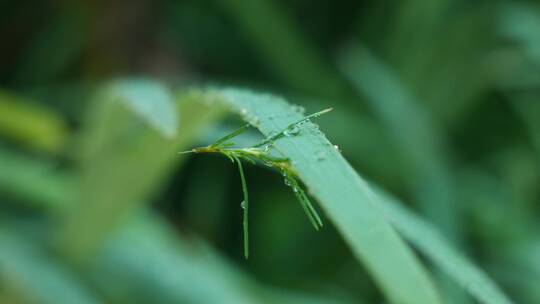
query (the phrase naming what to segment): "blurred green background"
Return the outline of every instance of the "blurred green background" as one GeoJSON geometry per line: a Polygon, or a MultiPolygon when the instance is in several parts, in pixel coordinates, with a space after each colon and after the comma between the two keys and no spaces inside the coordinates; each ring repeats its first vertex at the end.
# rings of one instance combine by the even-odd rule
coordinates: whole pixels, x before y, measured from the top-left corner
{"type": "MultiPolygon", "coordinates": [[[[316,122],[362,176],[397,195],[425,219],[434,223],[452,243],[488,273],[516,303],[540,303],[540,5],[535,1],[448,1],[214,0],[0,1],[0,303],[386,303],[368,274],[355,260],[331,223],[316,234],[278,174],[257,166],[245,166],[251,201],[251,257],[242,259],[241,188],[236,167],[221,156],[184,157],[177,152],[208,143],[240,125],[237,120],[225,119],[222,112],[194,103],[178,103],[178,134],[167,138],[127,106],[108,102],[107,91],[114,79],[155,78],[174,90],[207,85],[229,85],[277,93],[313,112],[330,106],[336,109],[316,122]]],[[[434,275],[449,303],[476,303],[441,276],[434,275]]]]}

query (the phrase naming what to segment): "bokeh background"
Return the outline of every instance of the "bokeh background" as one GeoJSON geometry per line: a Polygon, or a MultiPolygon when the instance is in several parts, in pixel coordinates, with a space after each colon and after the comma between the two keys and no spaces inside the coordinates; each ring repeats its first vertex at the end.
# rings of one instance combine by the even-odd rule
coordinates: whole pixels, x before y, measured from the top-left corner
{"type": "MultiPolygon", "coordinates": [[[[176,152],[209,142],[239,126],[239,121],[192,106],[181,110],[178,138],[164,138],[129,112],[107,107],[100,100],[100,93],[114,78],[139,77],[158,79],[174,90],[209,85],[234,86],[277,93],[313,112],[332,106],[335,110],[317,120],[321,128],[362,176],[399,197],[426,220],[433,222],[449,241],[482,268],[518,303],[540,303],[540,100],[540,5],[535,1],[449,1],[213,0],[0,1],[0,303],[384,303],[384,298],[329,222],[321,232],[314,231],[279,174],[261,167],[246,165],[251,204],[251,258],[242,257],[241,186],[235,166],[221,156],[179,156],[176,152]]],[[[449,303],[476,303],[437,271],[435,275],[449,303]]]]}

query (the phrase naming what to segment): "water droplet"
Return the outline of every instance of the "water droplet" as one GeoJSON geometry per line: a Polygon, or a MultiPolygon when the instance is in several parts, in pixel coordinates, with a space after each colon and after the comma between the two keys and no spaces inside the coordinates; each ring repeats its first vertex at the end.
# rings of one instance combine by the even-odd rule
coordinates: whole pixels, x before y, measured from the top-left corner
{"type": "Polygon", "coordinates": [[[334,149],[338,151],[338,152],[342,152],[341,151],[338,145],[333,145],[334,149]]]}
{"type": "Polygon", "coordinates": [[[244,201],[242,201],[240,205],[242,209],[246,209],[246,202],[244,201]]]}
{"type": "Polygon", "coordinates": [[[317,161],[321,161],[325,160],[326,156],[325,152],[323,151],[317,151],[315,156],[317,161]]]}
{"type": "Polygon", "coordinates": [[[291,108],[291,110],[302,115],[306,114],[305,113],[305,108],[301,106],[296,105],[292,105],[291,108]]]}
{"type": "Polygon", "coordinates": [[[297,125],[293,126],[284,131],[284,135],[287,136],[295,136],[299,134],[300,132],[300,127],[299,129],[297,125]]]}
{"type": "Polygon", "coordinates": [[[242,108],[240,111],[241,115],[246,115],[248,111],[246,110],[248,109],[242,108]]]}
{"type": "MultiPolygon", "coordinates": [[[[291,185],[291,183],[289,179],[287,178],[285,178],[284,181],[285,185],[286,185],[290,187],[291,185]]],[[[283,173],[284,176],[287,176],[285,175],[287,174],[283,173]]]]}
{"type": "Polygon", "coordinates": [[[299,191],[297,187],[293,187],[293,192],[297,193],[299,191]]]}

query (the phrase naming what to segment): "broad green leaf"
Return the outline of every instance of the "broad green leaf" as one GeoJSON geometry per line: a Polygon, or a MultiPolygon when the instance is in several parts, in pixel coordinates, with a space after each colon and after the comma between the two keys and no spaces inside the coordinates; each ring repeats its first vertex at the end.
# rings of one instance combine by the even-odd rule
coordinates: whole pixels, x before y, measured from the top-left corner
{"type": "MultiPolygon", "coordinates": [[[[309,193],[316,198],[347,242],[355,255],[371,273],[385,295],[393,303],[428,304],[441,303],[439,296],[429,276],[410,248],[403,242],[385,218],[373,194],[364,181],[354,170],[314,124],[309,122],[302,125],[299,134],[276,140],[275,145],[290,161],[293,168],[308,188],[309,193]]],[[[210,102],[227,104],[233,111],[242,115],[243,119],[254,125],[267,137],[281,131],[290,124],[301,119],[303,115],[300,111],[283,100],[274,96],[236,90],[212,90],[205,92],[193,92],[193,97],[210,102]]]]}
{"type": "Polygon", "coordinates": [[[150,125],[160,131],[161,133],[170,138],[174,137],[177,133],[178,121],[176,109],[170,91],[163,85],[154,81],[143,79],[134,79],[132,80],[122,80],[118,81],[112,85],[111,90],[112,98],[117,98],[141,117],[145,121],[150,125]]]}

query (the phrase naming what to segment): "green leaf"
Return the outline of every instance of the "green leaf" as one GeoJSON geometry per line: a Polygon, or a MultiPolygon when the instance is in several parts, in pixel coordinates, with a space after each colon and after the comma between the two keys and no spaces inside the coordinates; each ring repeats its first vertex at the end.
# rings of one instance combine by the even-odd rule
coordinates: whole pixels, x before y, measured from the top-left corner
{"type": "MultiPolygon", "coordinates": [[[[371,191],[363,180],[346,161],[339,152],[313,123],[307,121],[296,134],[279,138],[274,142],[275,147],[287,157],[299,177],[308,188],[309,193],[315,197],[347,242],[356,256],[371,273],[387,298],[393,303],[428,304],[441,303],[440,297],[427,273],[410,248],[405,244],[386,220],[371,191]]],[[[212,90],[192,93],[194,97],[209,102],[223,103],[229,105],[233,111],[256,122],[255,126],[267,137],[283,130],[292,123],[302,119],[302,114],[282,99],[272,96],[237,90],[212,90]]]]}
{"type": "Polygon", "coordinates": [[[137,114],[145,121],[164,135],[168,137],[173,137],[177,134],[178,121],[176,113],[176,109],[171,95],[168,89],[160,83],[144,79],[134,79],[132,80],[124,80],[118,81],[112,85],[112,90],[113,98],[119,97],[121,101],[137,114]]]}
{"type": "Polygon", "coordinates": [[[507,297],[485,273],[470,262],[467,258],[451,247],[434,227],[403,207],[402,204],[387,194],[379,190],[377,193],[379,205],[382,206],[387,217],[400,233],[438,266],[481,302],[488,304],[506,304],[511,302],[507,297]]]}
{"type": "Polygon", "coordinates": [[[231,133],[224,136],[220,138],[210,146],[214,147],[218,147],[224,145],[231,144],[227,142],[228,140],[233,138],[237,136],[242,133],[249,128],[250,125],[248,124],[245,125],[237,129],[231,133]]]}
{"type": "MultiPolygon", "coordinates": [[[[414,195],[413,200],[418,206],[423,216],[436,223],[449,239],[459,246],[463,243],[463,228],[462,219],[459,215],[459,202],[456,197],[455,177],[450,169],[451,163],[446,151],[451,151],[447,145],[444,133],[440,130],[440,126],[421,105],[419,99],[395,70],[369,50],[361,46],[353,45],[344,52],[340,62],[340,67],[343,72],[350,80],[353,86],[364,99],[405,157],[411,169],[403,171],[403,179],[408,185],[414,195]]],[[[441,291],[450,302],[466,303],[465,295],[462,289],[448,281],[446,276],[440,282],[441,291]]]]}
{"type": "Polygon", "coordinates": [[[99,246],[111,230],[121,223],[124,218],[139,208],[144,201],[162,185],[163,181],[176,167],[182,159],[177,153],[193,142],[209,123],[221,115],[222,110],[212,109],[190,100],[183,100],[174,106],[172,115],[181,115],[185,125],[174,139],[165,138],[138,120],[133,120],[133,114],[124,107],[110,101],[105,93],[105,98],[97,100],[89,110],[85,125],[81,134],[81,157],[78,200],[73,203],[63,216],[63,226],[59,231],[60,245],[67,256],[76,259],[83,259],[99,246]]]}
{"type": "MultiPolygon", "coordinates": [[[[310,193],[317,198],[329,217],[341,232],[359,259],[364,262],[390,300],[397,303],[436,303],[440,301],[432,283],[420,264],[388,225],[392,225],[407,239],[472,295],[482,303],[506,304],[511,302],[489,277],[448,244],[435,228],[423,221],[381,190],[371,191],[365,183],[352,169],[314,124],[309,123],[303,125],[298,135],[278,138],[274,144],[288,158],[300,177],[309,188],[310,193]]],[[[232,111],[253,117],[259,122],[257,126],[266,137],[282,130],[302,116],[283,100],[276,97],[244,91],[227,89],[199,94],[199,98],[210,100],[218,100],[232,107],[232,111]]]]}

